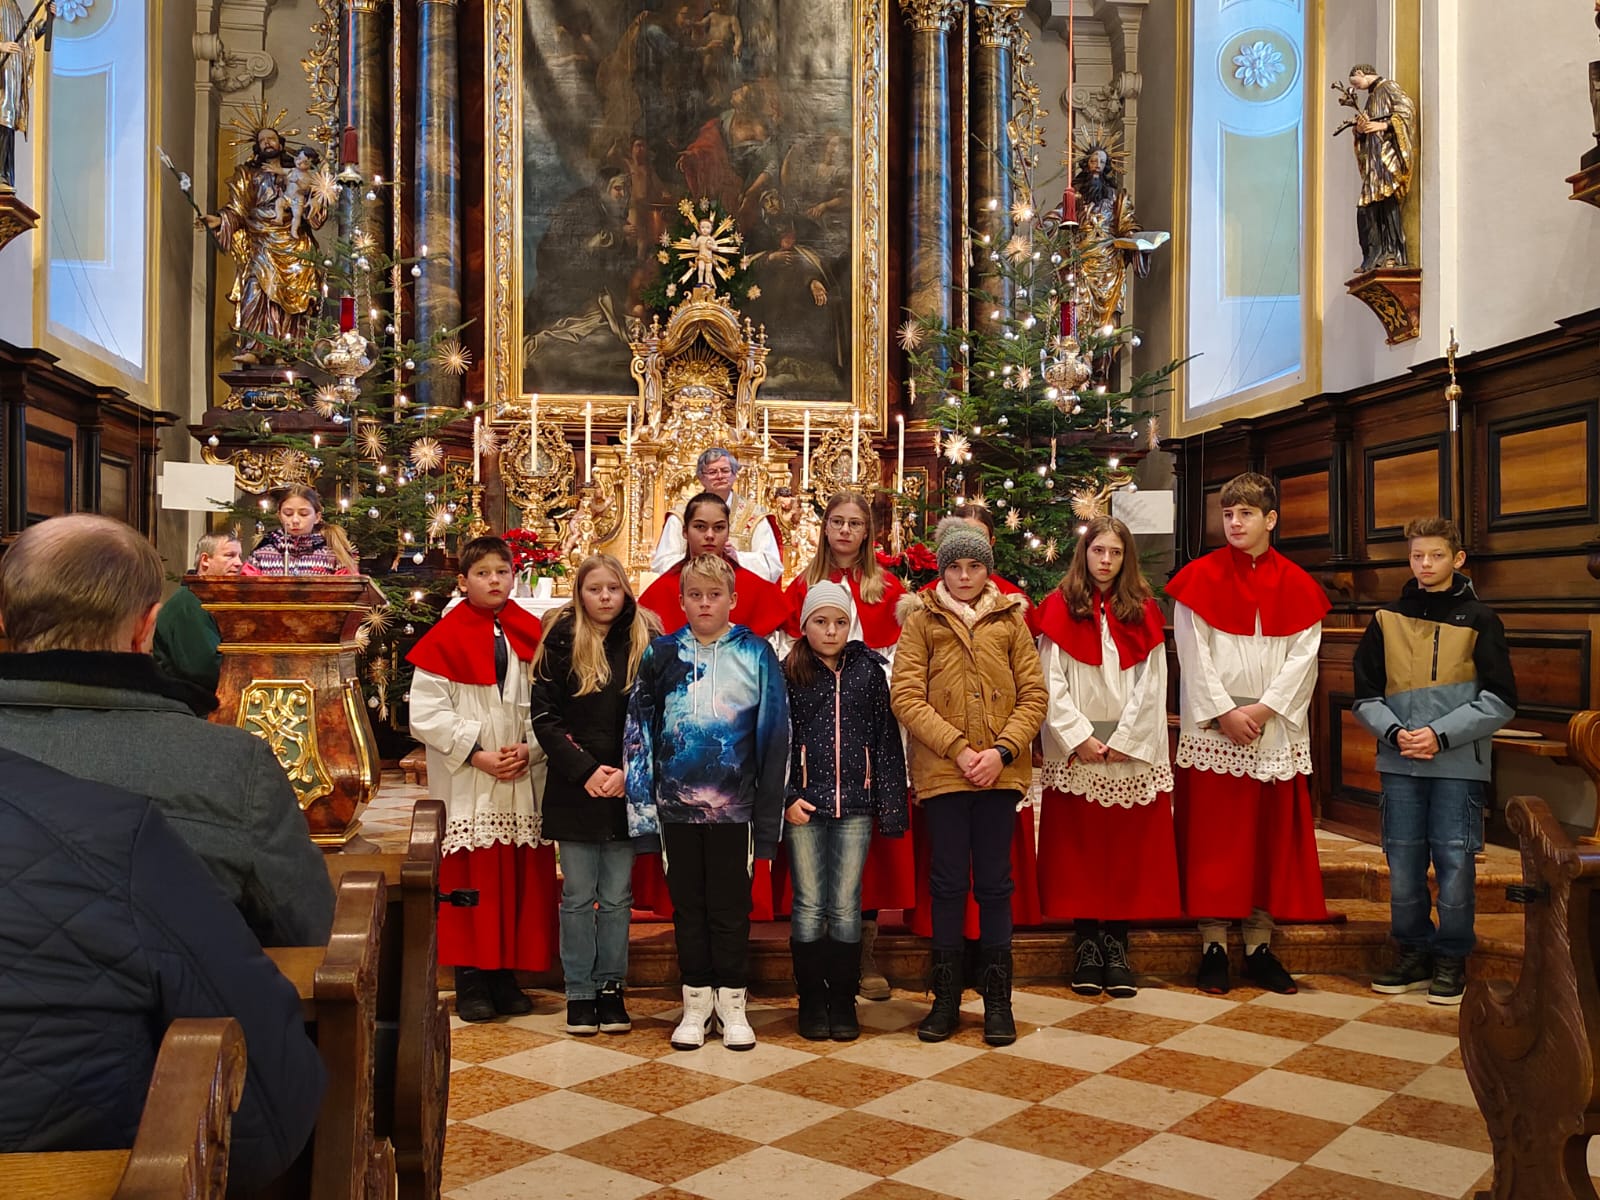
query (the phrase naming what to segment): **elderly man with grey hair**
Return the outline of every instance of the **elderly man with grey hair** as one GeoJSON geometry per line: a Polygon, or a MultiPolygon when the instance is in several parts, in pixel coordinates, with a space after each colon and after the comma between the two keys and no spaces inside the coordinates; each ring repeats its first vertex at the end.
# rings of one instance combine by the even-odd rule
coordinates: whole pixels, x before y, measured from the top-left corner
{"type": "MultiPolygon", "coordinates": [[[[214,693],[218,685],[221,663],[221,635],[214,619],[202,606],[187,586],[181,586],[163,605],[157,620],[152,654],[163,670],[177,678],[188,680],[214,693]]],[[[242,545],[233,533],[204,534],[197,542],[193,576],[201,578],[225,578],[240,575],[242,568],[242,545]]]]}
{"type": "Polygon", "coordinates": [[[333,893],[321,852],[313,844],[291,783],[267,743],[241,729],[210,723],[203,716],[217,707],[216,696],[161,672],[150,654],[165,580],[162,560],[148,541],[126,524],[106,517],[72,513],[25,529],[0,561],[0,619],[11,651],[0,655],[0,746],[70,774],[148,796],[203,863],[264,946],[325,944],[332,929],[333,893]]]}
{"type": "MultiPolygon", "coordinates": [[[[717,495],[728,503],[730,509],[728,550],[736,557],[736,564],[774,583],[782,578],[783,564],[775,517],[765,508],[734,491],[735,478],[741,466],[732,453],[722,447],[712,447],[698,456],[696,474],[703,490],[717,495]]],[[[673,511],[667,516],[660,538],[651,558],[651,569],[658,574],[665,573],[684,558],[687,546],[681,514],[673,511]]]]}

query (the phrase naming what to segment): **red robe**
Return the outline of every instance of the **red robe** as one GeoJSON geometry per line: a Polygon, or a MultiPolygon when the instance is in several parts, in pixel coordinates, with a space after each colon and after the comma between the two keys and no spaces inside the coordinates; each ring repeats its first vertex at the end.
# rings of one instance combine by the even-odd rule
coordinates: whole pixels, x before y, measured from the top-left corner
{"type": "MultiPolygon", "coordinates": [[[[900,637],[900,627],[895,611],[898,600],[907,593],[903,582],[892,573],[884,572],[885,586],[882,597],[875,603],[870,604],[862,600],[858,572],[835,569],[828,576],[828,581],[846,585],[850,590],[865,643],[869,648],[880,651],[895,644],[900,637]]],[[[789,603],[789,618],[784,630],[797,640],[801,635],[800,617],[809,585],[803,575],[792,582],[785,593],[789,603]]]]}
{"type": "MultiPolygon", "coordinates": [[[[730,615],[731,623],[746,626],[762,638],[767,637],[782,626],[789,616],[788,605],[783,592],[778,586],[742,567],[735,567],[735,605],[730,615]]],[[[687,620],[682,605],[680,589],[682,562],[651,583],[639,597],[638,604],[661,618],[663,635],[671,635],[683,627],[687,620]]]]}

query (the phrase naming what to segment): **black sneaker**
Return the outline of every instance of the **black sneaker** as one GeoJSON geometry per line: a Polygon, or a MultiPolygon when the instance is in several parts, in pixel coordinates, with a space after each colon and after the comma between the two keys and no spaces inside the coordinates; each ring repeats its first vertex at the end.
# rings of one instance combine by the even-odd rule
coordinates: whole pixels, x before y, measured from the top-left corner
{"type": "Polygon", "coordinates": [[[631,1019],[626,1009],[623,997],[623,985],[619,982],[609,982],[602,985],[598,993],[595,1003],[600,1031],[609,1034],[623,1034],[632,1031],[631,1019]]]}
{"type": "Polygon", "coordinates": [[[1103,934],[1101,940],[1105,958],[1104,985],[1106,993],[1113,998],[1132,998],[1138,991],[1134,974],[1128,961],[1126,944],[1121,937],[1108,932],[1103,934]]]}
{"type": "Polygon", "coordinates": [[[1434,963],[1430,952],[1420,949],[1409,949],[1404,951],[1395,965],[1372,981],[1371,990],[1384,994],[1401,994],[1427,988],[1434,979],[1434,963]]]}
{"type": "Polygon", "coordinates": [[[1262,988],[1280,994],[1297,994],[1297,985],[1266,943],[1261,943],[1254,952],[1246,954],[1244,962],[1244,973],[1247,978],[1262,988]]]}
{"type": "Polygon", "coordinates": [[[1100,994],[1104,988],[1104,963],[1098,939],[1090,937],[1082,937],[1077,942],[1076,963],[1070,982],[1071,989],[1076,993],[1089,996],[1100,994]]]}
{"type": "Polygon", "coordinates": [[[478,1023],[492,1021],[498,1013],[490,995],[487,973],[476,968],[459,966],[454,969],[457,1014],[463,1022],[478,1023]]]}
{"type": "Polygon", "coordinates": [[[567,1016],[563,1031],[578,1036],[592,1036],[600,1032],[600,1024],[597,1009],[597,1001],[593,999],[568,1000],[567,1007],[567,1016]]]}
{"type": "Polygon", "coordinates": [[[1437,1005],[1458,1006],[1462,1000],[1465,982],[1465,959],[1440,956],[1436,961],[1432,982],[1428,989],[1428,1003],[1437,1005]]]}
{"type": "Polygon", "coordinates": [[[1227,994],[1230,990],[1230,971],[1228,953],[1223,945],[1216,943],[1206,945],[1198,972],[1196,986],[1202,992],[1214,995],[1227,994]]]}

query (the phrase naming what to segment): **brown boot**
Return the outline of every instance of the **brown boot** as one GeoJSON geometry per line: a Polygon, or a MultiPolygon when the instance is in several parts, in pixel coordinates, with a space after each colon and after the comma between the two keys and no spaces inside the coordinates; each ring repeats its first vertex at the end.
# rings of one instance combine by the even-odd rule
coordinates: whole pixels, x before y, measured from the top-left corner
{"type": "Polygon", "coordinates": [[[868,1000],[883,1001],[890,999],[892,993],[889,982],[876,966],[874,955],[874,949],[878,931],[877,921],[868,919],[862,921],[860,947],[860,970],[859,995],[868,1000]]]}

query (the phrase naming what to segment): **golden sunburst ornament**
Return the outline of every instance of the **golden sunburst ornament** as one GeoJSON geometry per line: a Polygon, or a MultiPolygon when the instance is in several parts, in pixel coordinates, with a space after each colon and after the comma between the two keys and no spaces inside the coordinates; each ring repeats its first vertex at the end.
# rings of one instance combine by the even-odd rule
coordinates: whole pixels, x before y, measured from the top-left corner
{"type": "Polygon", "coordinates": [[[331,418],[337,413],[343,402],[342,396],[337,388],[331,384],[326,384],[319,388],[313,397],[313,405],[317,413],[325,418],[331,418]]]}
{"type": "Polygon", "coordinates": [[[1033,220],[1035,213],[1032,202],[1032,196],[1024,192],[1014,200],[1011,210],[1011,214],[1013,221],[1019,224],[1025,224],[1033,220]]]}
{"type": "Polygon", "coordinates": [[[412,443],[409,452],[409,459],[414,468],[420,472],[427,472],[437,469],[443,461],[443,450],[441,444],[433,437],[421,437],[412,443]]]}
{"type": "Polygon", "coordinates": [[[450,527],[453,521],[453,515],[443,504],[437,504],[429,509],[428,520],[428,535],[430,539],[442,539],[450,527]]]}
{"type": "Polygon", "coordinates": [[[901,325],[898,332],[898,339],[901,349],[908,354],[914,352],[920,348],[923,343],[924,334],[920,322],[915,318],[910,318],[901,325]]]}
{"type": "Polygon", "coordinates": [[[1018,233],[1008,240],[1003,251],[1009,260],[1015,264],[1025,262],[1032,255],[1032,244],[1030,239],[1024,235],[1018,233]]]}
{"type": "Polygon", "coordinates": [[[1056,561],[1059,556],[1059,546],[1056,538],[1052,537],[1045,544],[1043,550],[1043,560],[1047,563],[1052,563],[1056,561]]]}
{"type": "Polygon", "coordinates": [[[1160,450],[1161,442],[1160,424],[1158,418],[1153,417],[1148,420],[1147,431],[1147,446],[1152,451],[1160,450]]]}
{"type": "Polygon", "coordinates": [[[265,102],[257,102],[241,107],[238,116],[228,124],[239,136],[232,141],[235,146],[254,145],[259,132],[264,129],[272,129],[283,139],[296,136],[300,133],[299,128],[285,128],[282,123],[288,116],[288,109],[279,109],[275,116],[269,115],[271,111],[265,102]]]}
{"type": "Polygon", "coordinates": [[[440,344],[437,349],[435,360],[442,369],[451,375],[460,376],[465,374],[472,364],[473,359],[470,351],[456,338],[450,338],[440,344]]]}
{"type": "Polygon", "coordinates": [[[330,170],[325,165],[313,176],[312,191],[315,198],[331,205],[337,202],[340,196],[339,184],[330,170]]]}
{"type": "Polygon", "coordinates": [[[943,452],[944,457],[953,464],[962,462],[970,449],[970,443],[964,435],[957,433],[951,433],[944,439],[943,452]]]}
{"type": "Polygon", "coordinates": [[[1007,513],[1005,517],[1005,525],[1008,530],[1013,531],[1020,529],[1021,523],[1021,515],[1018,509],[1012,508],[1007,513]]]}
{"type": "Polygon", "coordinates": [[[358,436],[358,442],[361,452],[375,461],[382,460],[386,451],[386,446],[381,428],[374,422],[364,423],[358,436]]]}
{"type": "Polygon", "coordinates": [[[1104,515],[1103,502],[1106,493],[1087,487],[1073,491],[1071,498],[1071,507],[1075,516],[1086,521],[1104,515]]]}
{"type": "Polygon", "coordinates": [[[372,609],[362,623],[362,627],[370,629],[373,635],[381,635],[389,630],[392,620],[392,610],[385,604],[372,609]]]}
{"type": "Polygon", "coordinates": [[[370,644],[372,635],[368,627],[364,624],[357,628],[354,640],[357,651],[363,653],[367,650],[370,644]]]}
{"type": "Polygon", "coordinates": [[[484,424],[479,428],[478,441],[478,452],[484,455],[496,453],[500,446],[500,435],[494,427],[488,424],[484,424]]]}

